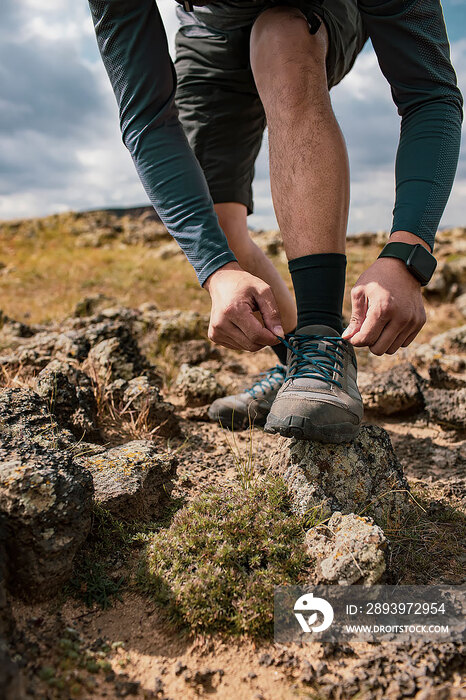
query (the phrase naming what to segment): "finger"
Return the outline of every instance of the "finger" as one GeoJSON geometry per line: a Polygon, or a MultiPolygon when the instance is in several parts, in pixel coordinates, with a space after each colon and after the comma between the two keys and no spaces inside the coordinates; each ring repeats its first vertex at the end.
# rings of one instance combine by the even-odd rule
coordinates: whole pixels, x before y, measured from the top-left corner
{"type": "Polygon", "coordinates": [[[281,321],[280,315],[275,297],[271,289],[268,287],[258,295],[256,301],[265,326],[274,336],[278,336],[284,338],[284,332],[281,321]]]}
{"type": "Polygon", "coordinates": [[[210,336],[210,339],[217,344],[236,350],[246,350],[251,352],[255,352],[261,349],[264,346],[256,344],[249,339],[234,323],[227,319],[224,319],[220,325],[214,328],[210,336]]]}
{"type": "Polygon", "coordinates": [[[394,321],[386,325],[376,342],[368,347],[373,354],[381,356],[385,353],[393,354],[400,346],[402,341],[406,336],[408,328],[406,325],[402,326],[401,326],[394,321]]]}
{"type": "Polygon", "coordinates": [[[386,326],[391,321],[374,308],[369,307],[365,318],[359,330],[352,336],[351,341],[353,345],[358,347],[365,346],[371,346],[375,344],[386,326]]]}
{"type": "Polygon", "coordinates": [[[262,347],[276,343],[276,336],[271,331],[264,327],[260,321],[255,316],[249,304],[243,302],[238,308],[234,315],[230,315],[230,320],[246,337],[251,342],[262,347]]]}
{"type": "MultiPolygon", "coordinates": [[[[255,352],[263,348],[263,344],[256,343],[252,338],[245,334],[241,328],[233,321],[228,321],[224,332],[228,335],[228,342],[233,343],[236,349],[243,349],[251,352],[255,352]]],[[[261,324],[258,325],[262,328],[261,324]]]]}
{"type": "Polygon", "coordinates": [[[419,328],[418,328],[413,332],[409,334],[402,344],[402,347],[407,347],[416,337],[419,333],[422,327],[421,325],[419,328]]]}
{"type": "Polygon", "coordinates": [[[353,337],[360,329],[366,316],[367,310],[367,299],[366,295],[362,290],[353,288],[351,296],[352,302],[352,312],[349,325],[347,327],[343,332],[341,336],[348,340],[353,337]]]}
{"type": "Polygon", "coordinates": [[[410,335],[412,335],[412,325],[408,324],[403,329],[398,335],[395,339],[391,346],[386,350],[387,354],[393,354],[401,347],[402,347],[405,342],[410,335]]]}

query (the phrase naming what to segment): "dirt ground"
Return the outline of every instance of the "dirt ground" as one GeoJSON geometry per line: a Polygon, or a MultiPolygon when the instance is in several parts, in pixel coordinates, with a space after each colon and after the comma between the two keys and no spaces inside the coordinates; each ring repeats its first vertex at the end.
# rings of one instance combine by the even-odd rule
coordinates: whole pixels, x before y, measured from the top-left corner
{"type": "MultiPolygon", "coordinates": [[[[337,645],[313,643],[302,645],[257,644],[249,639],[191,636],[174,628],[147,596],[129,590],[110,609],[89,608],[75,601],[62,599],[31,607],[17,602],[14,610],[22,646],[28,658],[27,685],[32,697],[43,698],[53,697],[114,698],[129,696],[186,699],[211,696],[224,700],[277,700],[289,698],[390,698],[415,697],[419,700],[466,697],[463,660],[458,649],[437,648],[435,644],[413,646],[391,643],[382,646],[365,643],[337,645]],[[104,673],[88,672],[87,666],[76,671],[77,687],[60,691],[39,679],[44,666],[59,667],[61,660],[60,640],[67,636],[70,627],[78,637],[79,654],[88,650],[106,663],[104,673]],[[412,679],[421,673],[425,674],[422,693],[412,679]],[[436,661],[427,672],[430,657],[436,661]]],[[[265,467],[277,438],[258,429],[232,434],[215,425],[197,420],[183,420],[184,433],[174,497],[192,498],[212,485],[220,485],[234,479],[238,469],[238,461],[251,459],[257,470],[265,467]]],[[[459,505],[464,498],[464,466],[466,462],[466,436],[430,426],[421,416],[403,421],[396,419],[379,420],[367,415],[366,421],[379,424],[389,432],[408,479],[428,484],[437,498],[459,505]]],[[[271,364],[271,351],[263,351],[252,358],[248,370],[253,373],[271,364]]],[[[238,386],[248,381],[248,376],[237,376],[238,386]]],[[[132,566],[138,565],[136,551],[132,566]]],[[[177,396],[167,396],[174,402],[177,396]]]]}

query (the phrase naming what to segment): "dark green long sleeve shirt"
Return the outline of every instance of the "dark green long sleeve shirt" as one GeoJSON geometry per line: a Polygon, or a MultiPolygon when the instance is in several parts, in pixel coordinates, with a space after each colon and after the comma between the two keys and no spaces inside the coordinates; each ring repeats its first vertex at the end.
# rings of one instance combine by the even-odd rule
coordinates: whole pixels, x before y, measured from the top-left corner
{"type": "MultiPolygon", "coordinates": [[[[123,141],[131,154],[140,178],[152,204],[194,268],[201,284],[216,270],[235,258],[219,225],[202,171],[189,146],[178,119],[175,103],[176,76],[169,55],[163,24],[155,0],[89,0],[100,51],[118,103],[123,141]]],[[[358,6],[372,41],[381,69],[391,86],[393,98],[401,118],[401,130],[396,162],[396,195],[392,231],[406,230],[420,237],[433,247],[435,233],[450,193],[458,161],[462,116],[462,99],[450,60],[449,47],[440,0],[359,0],[358,6]]]]}

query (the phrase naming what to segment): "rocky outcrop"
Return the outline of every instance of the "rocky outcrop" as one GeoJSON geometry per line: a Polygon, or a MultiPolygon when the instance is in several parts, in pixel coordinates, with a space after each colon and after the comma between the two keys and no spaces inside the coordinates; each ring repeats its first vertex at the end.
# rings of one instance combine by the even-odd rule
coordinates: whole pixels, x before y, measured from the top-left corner
{"type": "Polygon", "coordinates": [[[350,443],[336,445],[281,438],[271,459],[271,468],[277,470],[288,484],[295,509],[304,514],[327,517],[338,510],[344,514],[356,513],[372,516],[377,523],[384,523],[388,519],[399,519],[407,513],[410,507],[409,488],[401,466],[394,452],[388,433],[383,429],[373,425],[363,425],[357,438],[350,443]]]}
{"type": "Polygon", "coordinates": [[[55,417],[51,415],[45,400],[32,390],[16,388],[18,389],[8,389],[0,392],[0,439],[14,445],[18,444],[27,447],[48,448],[57,450],[72,451],[76,441],[70,431],[59,427],[55,417]]]}
{"type": "Polygon", "coordinates": [[[413,363],[420,366],[428,366],[433,362],[437,360],[445,370],[456,372],[462,372],[466,367],[466,325],[448,330],[433,337],[429,342],[418,345],[409,350],[408,354],[413,363]]]}
{"type": "Polygon", "coordinates": [[[180,426],[178,417],[175,412],[175,408],[171,403],[164,401],[157,386],[152,386],[144,375],[130,380],[124,387],[120,387],[120,391],[122,390],[121,402],[125,410],[133,413],[144,422],[148,430],[152,431],[159,436],[172,437],[180,434],[180,426]]]}
{"type": "Polygon", "coordinates": [[[212,402],[216,399],[225,394],[225,390],[217,381],[214,374],[210,371],[204,368],[191,366],[187,364],[183,364],[177,377],[175,384],[178,393],[183,398],[184,402],[187,407],[192,407],[204,405],[212,402]]]}
{"type": "Polygon", "coordinates": [[[135,340],[132,336],[123,337],[119,336],[103,340],[91,349],[84,365],[85,369],[100,382],[104,384],[120,379],[128,381],[146,372],[154,382],[161,383],[161,378],[154,368],[151,368],[141,353],[135,340]]]}
{"type": "Polygon", "coordinates": [[[466,255],[461,255],[453,260],[440,261],[432,279],[425,289],[424,292],[428,298],[434,298],[440,301],[450,301],[465,291],[466,283],[466,255]]]}
{"type": "Polygon", "coordinates": [[[210,359],[220,359],[220,350],[211,343],[209,341],[193,339],[193,340],[184,341],[172,346],[170,350],[175,361],[179,365],[183,364],[196,365],[210,359]]]}
{"type": "Polygon", "coordinates": [[[0,638],[0,697],[4,700],[23,700],[27,697],[23,678],[21,672],[16,663],[13,662],[8,652],[6,644],[0,638]]]}
{"type": "Polygon", "coordinates": [[[22,700],[25,696],[23,680],[21,673],[18,667],[12,660],[9,651],[8,644],[11,639],[15,626],[10,603],[7,595],[6,580],[6,558],[3,545],[3,541],[5,536],[5,532],[0,532],[0,698],[7,700],[22,700]]]}
{"type": "Polygon", "coordinates": [[[45,367],[36,378],[36,391],[47,403],[49,410],[56,418],[60,426],[67,428],[79,439],[85,437],[89,439],[99,439],[97,424],[97,406],[91,378],[73,364],[54,360],[45,367]]]}
{"type": "Polygon", "coordinates": [[[196,312],[175,310],[167,311],[159,311],[148,305],[142,305],[140,308],[142,315],[141,321],[146,330],[151,332],[153,336],[153,342],[150,346],[157,352],[161,352],[169,345],[178,343],[194,339],[207,339],[208,316],[202,315],[196,312]]]}
{"type": "Polygon", "coordinates": [[[305,543],[311,558],[315,564],[315,583],[347,585],[358,584],[370,585],[378,583],[382,580],[386,569],[386,555],[388,543],[381,528],[374,524],[371,518],[358,516],[353,513],[345,515],[337,511],[332,516],[327,524],[313,528],[307,532],[305,543]]]}
{"type": "Polygon", "coordinates": [[[461,294],[455,299],[455,305],[462,315],[466,318],[466,292],[461,294]]]}
{"type": "Polygon", "coordinates": [[[30,390],[12,389],[0,393],[0,520],[4,525],[5,547],[9,572],[14,572],[14,580],[7,583],[14,593],[28,599],[39,599],[53,595],[70,576],[74,556],[90,530],[93,487],[91,474],[77,463],[73,456],[74,439],[71,434],[60,430],[42,399],[30,390]]]}
{"type": "Polygon", "coordinates": [[[8,599],[6,582],[7,570],[7,563],[4,545],[6,534],[4,528],[0,532],[0,617],[0,640],[7,640],[10,638],[14,628],[14,622],[9,599],[8,599]]]}
{"type": "Polygon", "coordinates": [[[447,429],[462,430],[466,430],[466,388],[458,388],[454,389],[427,389],[424,394],[426,405],[426,409],[429,419],[447,429]]]}
{"type": "Polygon", "coordinates": [[[136,440],[108,450],[104,450],[90,457],[86,456],[79,458],[80,463],[91,472],[94,480],[95,498],[100,505],[114,515],[128,521],[159,516],[167,502],[173,487],[172,480],[176,473],[177,459],[173,454],[161,454],[154,443],[144,440],[136,440]]]}
{"type": "Polygon", "coordinates": [[[419,411],[423,409],[424,402],[422,391],[425,381],[417,372],[411,363],[406,362],[379,374],[361,375],[359,386],[364,403],[364,408],[382,415],[389,415],[419,411]]]}
{"type": "Polygon", "coordinates": [[[72,315],[76,317],[88,317],[94,314],[108,303],[109,297],[104,294],[99,293],[97,294],[87,296],[79,300],[75,306],[72,315]]]}

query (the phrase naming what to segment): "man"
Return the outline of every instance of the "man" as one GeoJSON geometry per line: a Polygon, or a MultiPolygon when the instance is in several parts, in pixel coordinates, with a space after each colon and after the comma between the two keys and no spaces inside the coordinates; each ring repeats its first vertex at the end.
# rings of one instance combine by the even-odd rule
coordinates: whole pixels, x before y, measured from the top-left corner
{"type": "Polygon", "coordinates": [[[266,0],[226,0],[193,9],[186,0],[177,41],[178,101],[184,127],[206,175],[223,233],[218,224],[203,176],[184,136],[174,103],[175,80],[160,16],[153,0],[90,0],[99,46],[119,104],[122,133],[152,203],[196,270],[200,283],[209,291],[212,301],[209,337],[223,346],[252,351],[280,342],[287,348],[286,371],[275,367],[262,382],[244,394],[222,400],[211,407],[211,415],[233,425],[252,415],[266,421],[266,431],[337,443],[355,438],[362,419],[362,402],[357,386],[354,347],[368,346],[375,355],[390,354],[410,344],[426,321],[420,288],[431,277],[436,262],[431,254],[436,230],[452,187],[458,157],[463,104],[449,56],[449,46],[439,0],[292,0],[279,4],[266,0]],[[352,288],[352,321],[343,333],[341,313],[346,268],[345,241],[349,199],[349,169],[344,141],[331,107],[329,91],[349,70],[369,35],[402,119],[396,167],[396,197],[390,242],[352,288]],[[247,236],[246,215],[252,209],[251,190],[254,163],[266,121],[269,129],[272,195],[294,286],[296,307],[277,271],[247,236]]]}

